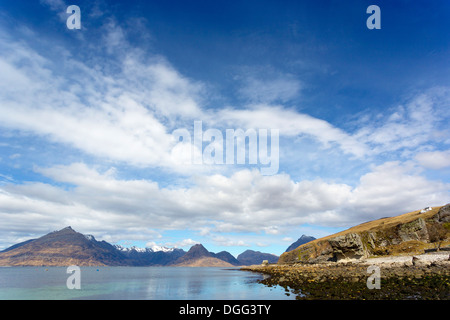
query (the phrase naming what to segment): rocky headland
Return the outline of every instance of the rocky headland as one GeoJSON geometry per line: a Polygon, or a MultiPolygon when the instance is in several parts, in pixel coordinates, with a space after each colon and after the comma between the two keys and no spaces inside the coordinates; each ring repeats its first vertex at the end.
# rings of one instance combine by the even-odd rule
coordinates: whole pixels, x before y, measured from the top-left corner
{"type": "Polygon", "coordinates": [[[428,208],[393,217],[367,222],[336,234],[309,242],[281,255],[277,264],[257,265],[241,268],[245,270],[262,273],[266,276],[260,282],[270,286],[278,285],[285,288],[287,295],[295,294],[297,299],[402,299],[417,299],[450,300],[450,249],[449,242],[450,204],[440,207],[428,208]],[[375,275],[379,280],[379,288],[372,288],[369,282],[373,281],[375,275]],[[376,275],[373,266],[380,273],[376,275]]]}

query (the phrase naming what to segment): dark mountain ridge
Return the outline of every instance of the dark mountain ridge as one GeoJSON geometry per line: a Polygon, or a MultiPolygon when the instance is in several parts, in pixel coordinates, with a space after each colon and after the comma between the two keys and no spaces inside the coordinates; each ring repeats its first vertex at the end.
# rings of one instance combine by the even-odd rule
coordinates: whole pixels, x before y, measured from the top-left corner
{"type": "Polygon", "coordinates": [[[238,266],[242,264],[232,255],[228,252],[226,251],[222,251],[215,254],[215,257],[219,259],[227,262],[233,265],[238,266]]]}
{"type": "Polygon", "coordinates": [[[268,253],[264,253],[257,251],[250,250],[246,250],[237,257],[238,262],[239,261],[241,265],[253,265],[260,264],[265,260],[267,260],[269,264],[270,263],[277,263],[279,257],[273,254],[268,253]]]}
{"type": "Polygon", "coordinates": [[[184,255],[175,261],[174,261],[173,265],[186,266],[205,266],[209,265],[216,266],[238,266],[242,264],[227,251],[222,251],[218,253],[214,253],[209,251],[201,244],[197,244],[192,246],[190,250],[184,255]]]}
{"type": "Polygon", "coordinates": [[[214,253],[209,252],[202,244],[194,244],[187,253],[176,260],[171,265],[180,266],[204,266],[214,264],[226,264],[226,262],[220,259],[216,258],[214,253]]]}
{"type": "Polygon", "coordinates": [[[303,234],[298,240],[293,243],[287,248],[285,252],[291,251],[295,249],[301,245],[302,245],[311,241],[316,240],[316,238],[311,236],[307,236],[303,234]]]}

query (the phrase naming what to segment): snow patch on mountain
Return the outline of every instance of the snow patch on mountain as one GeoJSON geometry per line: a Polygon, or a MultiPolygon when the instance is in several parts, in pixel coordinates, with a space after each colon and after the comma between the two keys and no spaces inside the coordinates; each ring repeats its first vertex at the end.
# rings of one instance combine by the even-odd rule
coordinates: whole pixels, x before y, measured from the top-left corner
{"type": "Polygon", "coordinates": [[[95,237],[92,235],[88,234],[84,234],[85,238],[90,241],[96,241],[95,237]]]}
{"type": "Polygon", "coordinates": [[[124,247],[120,245],[115,245],[114,247],[120,251],[125,252],[129,252],[134,251],[142,253],[149,252],[160,252],[158,251],[167,252],[171,252],[175,249],[173,248],[168,248],[163,246],[159,246],[155,245],[151,247],[141,248],[135,246],[129,247],[124,247]]]}

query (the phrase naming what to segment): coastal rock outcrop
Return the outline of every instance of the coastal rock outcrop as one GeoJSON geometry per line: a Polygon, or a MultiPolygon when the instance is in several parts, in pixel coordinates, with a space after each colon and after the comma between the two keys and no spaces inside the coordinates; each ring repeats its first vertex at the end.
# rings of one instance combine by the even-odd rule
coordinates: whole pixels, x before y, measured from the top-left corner
{"type": "Polygon", "coordinates": [[[335,237],[329,240],[329,242],[332,248],[335,260],[348,259],[358,259],[367,255],[367,248],[364,247],[360,235],[357,233],[350,233],[335,237]]]}

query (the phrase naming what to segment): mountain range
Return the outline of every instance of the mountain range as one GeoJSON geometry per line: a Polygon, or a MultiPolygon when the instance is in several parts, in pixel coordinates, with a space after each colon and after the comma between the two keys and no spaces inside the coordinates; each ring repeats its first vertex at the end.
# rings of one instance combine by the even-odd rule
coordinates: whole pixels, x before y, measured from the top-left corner
{"type": "Polygon", "coordinates": [[[85,235],[75,231],[70,226],[60,230],[52,232],[37,239],[31,239],[14,245],[0,252],[0,266],[67,266],[71,265],[84,266],[214,266],[227,267],[256,264],[261,264],[263,260],[268,260],[270,264],[278,262],[278,256],[253,250],[248,250],[235,257],[225,250],[217,253],[209,252],[202,244],[193,245],[188,252],[177,248],[156,247],[143,249],[134,247],[127,248],[117,245],[112,245],[105,241],[97,241],[93,235],[85,235]]]}
{"type": "Polygon", "coordinates": [[[210,252],[201,244],[197,244],[192,246],[188,252],[184,255],[174,261],[171,265],[180,266],[209,266],[226,267],[230,267],[234,266],[241,265],[241,263],[233,257],[229,252],[223,251],[217,254],[210,252]]]}

